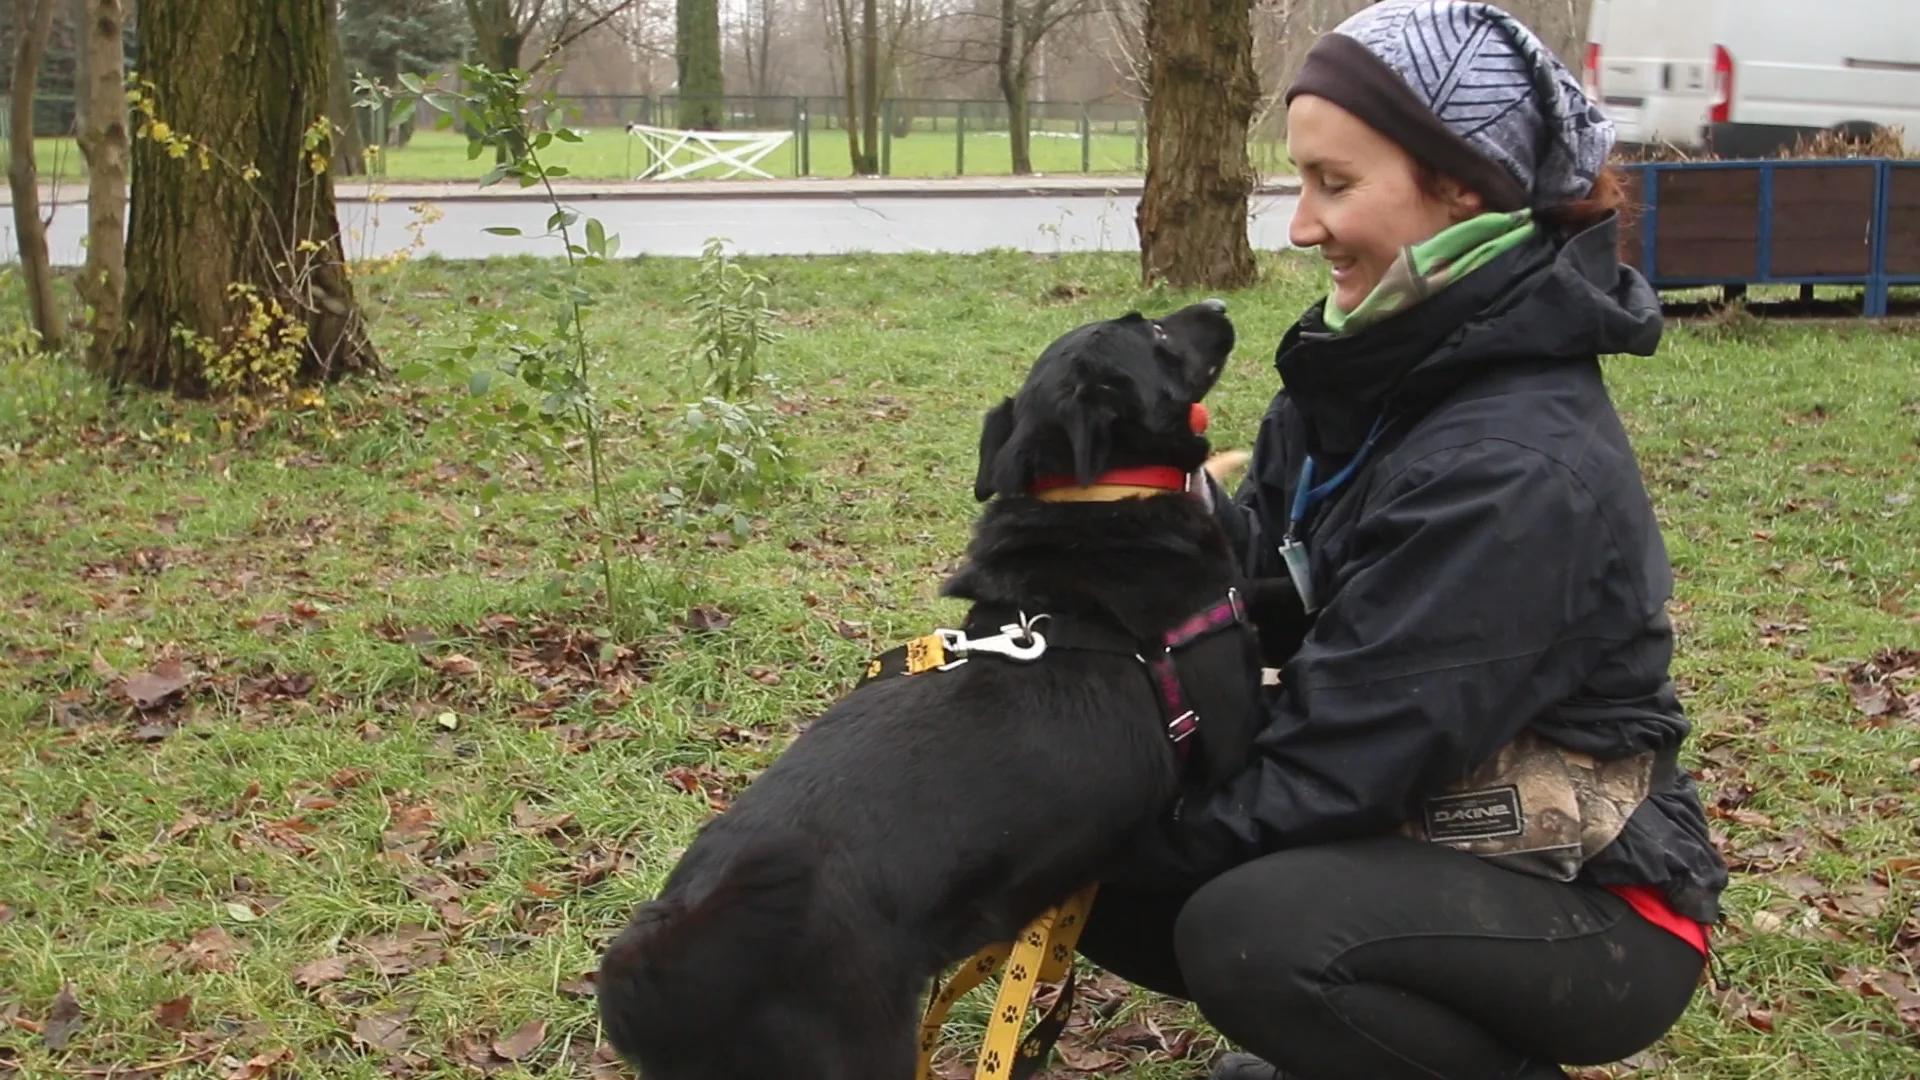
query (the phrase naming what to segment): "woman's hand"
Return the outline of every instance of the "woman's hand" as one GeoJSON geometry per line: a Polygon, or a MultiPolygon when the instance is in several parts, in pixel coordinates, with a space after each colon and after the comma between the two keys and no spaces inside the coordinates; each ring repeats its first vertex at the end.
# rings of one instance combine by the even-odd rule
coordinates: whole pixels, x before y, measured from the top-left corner
{"type": "Polygon", "coordinates": [[[1230,491],[1229,481],[1240,473],[1247,466],[1251,455],[1249,451],[1241,450],[1229,450],[1214,454],[1206,461],[1204,468],[1214,481],[1230,491]]]}

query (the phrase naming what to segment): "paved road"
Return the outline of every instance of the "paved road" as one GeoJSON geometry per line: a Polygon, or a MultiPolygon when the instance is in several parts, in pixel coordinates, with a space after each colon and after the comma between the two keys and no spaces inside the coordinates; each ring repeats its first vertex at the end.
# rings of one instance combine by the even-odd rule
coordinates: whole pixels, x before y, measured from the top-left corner
{"type": "MultiPolygon", "coordinates": [[[[813,184],[767,194],[735,184],[720,191],[658,189],[581,189],[564,197],[620,235],[623,254],[696,255],[708,237],[721,236],[745,254],[832,254],[852,252],[974,252],[1003,247],[1039,253],[1136,249],[1137,180],[1038,184],[868,183],[813,184]]],[[[416,206],[428,203],[442,216],[424,228],[424,252],[458,260],[510,254],[555,254],[555,241],[493,236],[482,231],[489,226],[515,226],[530,234],[542,231],[548,210],[542,202],[441,188],[391,189],[385,202],[341,198],[342,226],[352,257],[374,257],[409,245],[416,206]]],[[[1250,229],[1253,245],[1265,249],[1284,247],[1294,197],[1278,185],[1254,196],[1250,229]]],[[[50,245],[56,265],[77,265],[83,260],[84,204],[60,205],[50,229],[50,245]]],[[[11,262],[16,256],[9,215],[0,228],[0,258],[11,262]]]]}

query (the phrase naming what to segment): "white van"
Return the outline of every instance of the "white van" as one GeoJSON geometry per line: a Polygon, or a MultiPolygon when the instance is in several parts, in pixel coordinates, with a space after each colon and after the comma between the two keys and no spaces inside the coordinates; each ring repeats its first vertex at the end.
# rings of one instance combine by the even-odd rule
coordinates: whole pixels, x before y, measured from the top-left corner
{"type": "Polygon", "coordinates": [[[1904,127],[1906,147],[1920,151],[1920,0],[1836,0],[1822,5],[1799,0],[1593,0],[1586,65],[1588,89],[1614,121],[1623,144],[1669,144],[1689,151],[1709,147],[1721,157],[1762,157],[1791,146],[1800,137],[1833,131],[1863,134],[1879,128],[1904,127]]]}
{"type": "Polygon", "coordinates": [[[1714,86],[1711,63],[1721,0],[1593,0],[1584,70],[1587,91],[1614,122],[1620,143],[1645,146],[1668,145],[1690,151],[1701,150],[1714,86]]]}
{"type": "Polygon", "coordinates": [[[1708,112],[1708,137],[1713,148],[1722,157],[1762,156],[1824,131],[1866,134],[1880,128],[1904,127],[1907,148],[1920,151],[1920,0],[1838,0],[1820,5],[1785,0],[1721,0],[1719,6],[1713,54],[1715,93],[1708,112]]]}

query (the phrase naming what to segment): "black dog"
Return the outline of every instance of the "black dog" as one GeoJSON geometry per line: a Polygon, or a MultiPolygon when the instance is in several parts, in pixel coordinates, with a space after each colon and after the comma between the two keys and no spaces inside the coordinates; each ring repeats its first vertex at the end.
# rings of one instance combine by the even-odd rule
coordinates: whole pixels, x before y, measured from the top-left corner
{"type": "Polygon", "coordinates": [[[1218,525],[1196,500],[1180,492],[1116,501],[1049,501],[1035,489],[1080,492],[1103,478],[1133,491],[1144,478],[1179,477],[1202,465],[1208,445],[1190,426],[1191,407],[1211,388],[1234,344],[1224,304],[1209,300],[1155,321],[1134,315],[1078,328],[1048,347],[1019,393],[987,414],[975,495],[989,500],[961,570],[942,591],[975,602],[964,632],[980,637],[1024,616],[1057,646],[1029,662],[982,654],[953,669],[865,683],[817,720],[685,853],[658,899],[643,906],[605,953],[598,978],[600,1009],[610,1041],[652,1080],[901,1080],[913,1074],[917,1009],[933,976],[983,945],[1008,940],[1039,912],[1099,875],[1136,831],[1163,813],[1185,787],[1204,786],[1236,770],[1250,742],[1258,673],[1251,636],[1237,628],[1205,639],[1223,676],[1188,680],[1200,707],[1199,752],[1183,766],[1147,668],[1166,632],[1229,595],[1233,563],[1218,525]]]}

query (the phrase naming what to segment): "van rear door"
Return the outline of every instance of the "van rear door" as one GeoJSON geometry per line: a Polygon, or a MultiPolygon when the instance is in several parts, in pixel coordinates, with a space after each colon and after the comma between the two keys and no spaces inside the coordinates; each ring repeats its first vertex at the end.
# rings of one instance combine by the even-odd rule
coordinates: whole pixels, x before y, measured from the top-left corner
{"type": "Polygon", "coordinates": [[[1702,142],[1706,113],[1713,85],[1712,56],[1715,15],[1723,0],[1687,0],[1681,4],[1662,0],[1595,0],[1590,22],[1590,42],[1587,59],[1589,89],[1597,82],[1598,100],[1617,128],[1620,142],[1698,147],[1702,142]]]}

